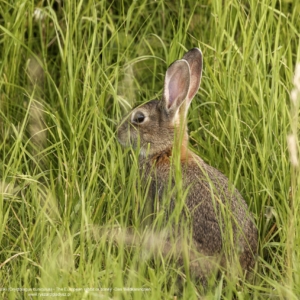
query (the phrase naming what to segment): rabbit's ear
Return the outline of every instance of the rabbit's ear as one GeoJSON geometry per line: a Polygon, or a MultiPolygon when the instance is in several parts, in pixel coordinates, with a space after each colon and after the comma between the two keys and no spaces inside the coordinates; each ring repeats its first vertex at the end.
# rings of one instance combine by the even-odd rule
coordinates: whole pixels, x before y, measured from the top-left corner
{"type": "Polygon", "coordinates": [[[189,91],[190,83],[190,71],[189,66],[186,60],[177,60],[169,67],[166,73],[164,84],[164,88],[162,101],[162,105],[168,113],[175,113],[181,105],[186,98],[189,91]]]}
{"type": "Polygon", "coordinates": [[[187,107],[188,107],[191,101],[197,92],[199,88],[202,74],[202,68],[203,64],[202,53],[198,48],[194,48],[189,51],[183,56],[183,59],[187,61],[189,65],[191,74],[190,85],[188,94],[187,99],[187,107]]]}

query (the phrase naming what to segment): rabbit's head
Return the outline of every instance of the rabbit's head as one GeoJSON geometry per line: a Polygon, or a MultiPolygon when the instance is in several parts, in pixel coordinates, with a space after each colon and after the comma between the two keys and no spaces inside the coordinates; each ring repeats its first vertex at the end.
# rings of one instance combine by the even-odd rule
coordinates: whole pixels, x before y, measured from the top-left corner
{"type": "Polygon", "coordinates": [[[198,48],[194,48],[185,54],[183,58],[172,63],[166,72],[162,99],[150,101],[132,110],[123,120],[118,129],[118,139],[123,146],[132,146],[135,148],[140,144],[140,154],[143,158],[147,155],[151,157],[171,150],[174,143],[174,138],[179,128],[184,130],[183,144],[182,146],[186,147],[188,138],[186,127],[186,118],[188,109],[193,98],[198,91],[202,72],[202,53],[198,48]]]}

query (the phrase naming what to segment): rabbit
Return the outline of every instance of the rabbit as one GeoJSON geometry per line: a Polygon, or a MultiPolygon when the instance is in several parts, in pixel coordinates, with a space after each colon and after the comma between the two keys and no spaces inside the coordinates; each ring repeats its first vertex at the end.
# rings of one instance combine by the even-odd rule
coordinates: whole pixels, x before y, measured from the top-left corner
{"type": "MultiPolygon", "coordinates": [[[[175,148],[174,142],[178,141],[178,135],[183,131],[182,142],[179,148],[180,154],[180,163],[182,175],[182,185],[188,192],[185,198],[185,204],[191,216],[192,241],[199,253],[208,257],[215,257],[222,267],[226,267],[226,256],[228,262],[228,248],[225,240],[226,230],[224,217],[229,218],[233,233],[231,251],[237,254],[239,263],[243,272],[250,274],[254,267],[257,250],[258,233],[251,214],[245,201],[237,189],[231,185],[225,175],[205,162],[188,148],[187,113],[192,100],[198,91],[201,79],[203,62],[202,53],[198,48],[193,48],[185,54],[183,58],[172,63],[166,71],[162,98],[158,100],[152,100],[132,110],[119,125],[117,132],[118,139],[121,145],[135,148],[140,147],[139,158],[139,166],[142,183],[150,182],[148,197],[152,202],[158,196],[159,202],[163,200],[165,190],[171,187],[169,178],[172,174],[172,154],[175,148]]],[[[206,278],[209,274],[210,267],[199,265],[194,272],[201,278],[206,278]]],[[[170,210],[174,209],[175,196],[171,201],[170,210]]],[[[172,185],[174,185],[176,180],[172,179],[172,185]]]]}

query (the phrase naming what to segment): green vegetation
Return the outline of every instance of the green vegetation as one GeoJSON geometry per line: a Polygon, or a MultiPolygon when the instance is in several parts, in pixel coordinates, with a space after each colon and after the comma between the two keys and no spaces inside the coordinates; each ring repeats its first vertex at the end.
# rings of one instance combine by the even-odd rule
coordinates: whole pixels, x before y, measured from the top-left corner
{"type": "MultiPolygon", "coordinates": [[[[207,293],[207,299],[265,299],[300,299],[300,224],[299,220],[300,198],[300,175],[297,163],[299,146],[298,137],[300,124],[298,118],[300,94],[291,102],[290,95],[296,63],[300,61],[300,4],[298,0],[166,1],[90,1],[67,1],[0,0],[0,299],[44,299],[42,295],[30,296],[39,292],[61,293],[56,298],[67,299],[62,293],[71,293],[69,299],[172,299],[177,291],[177,275],[185,279],[184,269],[178,270],[175,264],[163,257],[150,258],[146,250],[125,247],[112,239],[112,232],[105,228],[132,227],[139,233],[141,219],[137,208],[146,204],[145,193],[136,185],[139,181],[136,156],[132,149],[122,149],[115,138],[116,126],[126,111],[136,103],[141,103],[159,96],[162,90],[164,75],[168,65],[193,47],[201,47],[204,57],[204,71],[200,91],[193,101],[189,114],[190,147],[207,162],[227,175],[242,193],[255,217],[259,232],[259,253],[254,282],[238,281],[212,286],[207,293]],[[121,288],[135,288],[140,290],[130,291],[121,288]],[[19,290],[35,288],[41,291],[19,290]]],[[[177,298],[198,299],[201,288],[188,276],[177,298]]]]}

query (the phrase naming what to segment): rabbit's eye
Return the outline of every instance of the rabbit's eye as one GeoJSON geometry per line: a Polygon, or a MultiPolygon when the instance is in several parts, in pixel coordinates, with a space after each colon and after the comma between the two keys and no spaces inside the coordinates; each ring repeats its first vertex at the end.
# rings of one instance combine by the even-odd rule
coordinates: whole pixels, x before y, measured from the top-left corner
{"type": "Polygon", "coordinates": [[[138,124],[143,123],[144,119],[145,121],[145,116],[142,112],[138,112],[134,115],[133,120],[132,118],[133,123],[137,123],[138,124]]]}

